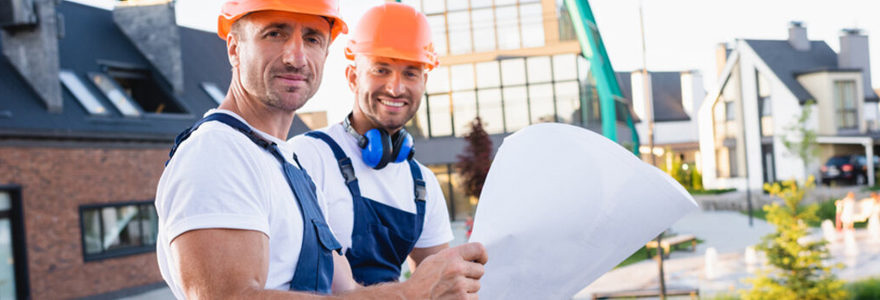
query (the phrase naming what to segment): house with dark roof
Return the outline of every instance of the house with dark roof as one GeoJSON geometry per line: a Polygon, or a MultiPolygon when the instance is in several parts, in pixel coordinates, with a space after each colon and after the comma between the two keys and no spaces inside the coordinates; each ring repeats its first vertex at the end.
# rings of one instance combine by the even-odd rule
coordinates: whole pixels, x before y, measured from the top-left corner
{"type": "MultiPolygon", "coordinates": [[[[99,295],[119,296],[142,287],[162,283],[155,257],[157,219],[153,204],[157,184],[174,137],[224,100],[231,75],[224,42],[214,33],[176,26],[173,1],[151,1],[149,5],[133,1],[121,2],[111,11],[75,3],[50,0],[0,0],[0,84],[0,263],[0,299],[43,299],[78,298],[99,295]]],[[[308,131],[306,125],[296,118],[290,134],[308,131]]]]}
{"type": "MultiPolygon", "coordinates": [[[[703,183],[706,188],[733,188],[760,191],[764,183],[790,179],[804,180],[809,174],[818,174],[818,166],[832,156],[844,154],[859,154],[873,156],[878,135],[878,95],[870,85],[871,79],[867,36],[857,29],[844,29],[840,36],[840,50],[837,54],[825,41],[808,41],[806,28],[800,22],[791,22],[788,40],[761,40],[737,39],[730,50],[725,44],[718,49],[719,73],[717,88],[710,91],[699,110],[699,138],[703,170],[703,183]],[[802,127],[816,133],[820,154],[814,160],[805,161],[785,147],[786,141],[797,143],[802,140],[802,135],[792,127],[802,127]],[[804,122],[797,121],[809,109],[809,118],[804,122]]],[[[858,182],[873,184],[873,160],[868,160],[868,175],[858,177],[858,182]]]]}
{"type": "Polygon", "coordinates": [[[673,158],[680,158],[682,163],[693,164],[699,169],[698,150],[699,152],[696,108],[700,105],[706,94],[703,86],[702,75],[697,71],[663,72],[646,72],[646,78],[641,70],[629,72],[617,72],[616,76],[622,92],[623,100],[631,109],[641,145],[640,150],[644,161],[650,162],[650,152],[657,156],[656,162],[658,167],[671,168],[673,158]],[[654,147],[653,151],[648,143],[648,114],[650,110],[653,114],[654,147]]]}

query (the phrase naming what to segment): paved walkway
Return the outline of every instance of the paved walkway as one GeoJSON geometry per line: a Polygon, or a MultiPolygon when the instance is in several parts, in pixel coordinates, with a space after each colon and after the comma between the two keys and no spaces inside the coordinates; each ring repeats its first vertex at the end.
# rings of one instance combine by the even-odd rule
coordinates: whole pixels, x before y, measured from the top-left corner
{"type": "MultiPolygon", "coordinates": [[[[755,219],[754,226],[748,226],[748,217],[738,212],[720,211],[711,212],[699,211],[685,217],[672,226],[672,232],[684,234],[692,234],[704,241],[694,252],[674,251],[664,265],[667,286],[699,288],[701,296],[709,296],[719,293],[728,293],[748,287],[741,279],[753,276],[755,270],[765,264],[767,260],[758,253],[756,263],[750,265],[746,263],[745,254],[746,248],[759,242],[762,236],[774,231],[773,226],[761,220],[755,219]],[[706,252],[710,247],[715,249],[718,255],[712,271],[707,272],[706,252]]],[[[843,263],[846,267],[835,271],[840,278],[849,281],[880,275],[880,239],[872,239],[865,230],[858,230],[854,235],[856,241],[855,246],[848,249],[842,236],[828,245],[832,258],[829,263],[843,263]]],[[[576,295],[574,299],[591,299],[592,293],[644,289],[656,289],[658,285],[658,267],[655,260],[646,260],[641,262],[608,272],[576,295]]],[[[821,238],[821,234],[818,229],[809,237],[816,239],[821,238]]]]}

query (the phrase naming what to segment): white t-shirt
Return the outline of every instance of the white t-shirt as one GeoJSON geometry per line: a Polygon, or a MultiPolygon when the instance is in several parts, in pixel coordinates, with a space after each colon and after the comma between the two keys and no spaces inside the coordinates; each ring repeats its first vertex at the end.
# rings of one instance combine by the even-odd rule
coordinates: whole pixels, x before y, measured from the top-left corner
{"type": "MultiPolygon", "coordinates": [[[[352,197],[339,170],[338,164],[331,149],[324,141],[303,135],[299,135],[289,140],[302,165],[314,181],[318,190],[323,191],[328,208],[329,224],[344,250],[350,249],[353,223],[353,208],[352,197]]],[[[361,158],[361,151],[354,137],[347,133],[340,123],[318,130],[327,134],[336,141],[351,160],[359,185],[362,196],[404,211],[415,214],[414,189],[409,163],[390,163],[382,169],[376,170],[364,164],[361,158]]],[[[425,219],[422,232],[415,245],[416,248],[427,248],[447,243],[453,239],[445,198],[432,171],[419,163],[426,186],[427,193],[425,219]]]]}
{"type": "MultiPolygon", "coordinates": [[[[284,176],[280,162],[268,151],[258,146],[242,133],[231,127],[218,121],[211,121],[203,124],[179,147],[164,171],[158,185],[155,203],[158,215],[157,256],[161,274],[177,298],[184,299],[180,285],[180,275],[175,258],[170,251],[170,243],[177,236],[191,230],[211,228],[241,229],[259,231],[268,236],[270,261],[265,289],[287,290],[294,274],[301,247],[303,230],[302,219],[295,197],[284,176]]],[[[295,166],[292,148],[284,141],[254,129],[257,134],[277,144],[284,157],[295,166]]],[[[226,113],[246,123],[242,118],[227,110],[213,110],[206,113],[226,113]]],[[[325,212],[326,206],[318,189],[318,203],[325,212]]]]}

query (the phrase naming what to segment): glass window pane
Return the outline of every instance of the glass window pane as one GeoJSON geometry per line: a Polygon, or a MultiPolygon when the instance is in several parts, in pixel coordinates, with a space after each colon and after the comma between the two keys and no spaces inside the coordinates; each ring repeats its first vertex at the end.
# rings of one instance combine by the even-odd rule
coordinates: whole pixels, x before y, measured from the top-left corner
{"type": "Polygon", "coordinates": [[[494,27],[495,25],[493,11],[490,7],[486,9],[478,9],[472,11],[472,24],[474,39],[474,51],[477,52],[491,51],[496,49],[495,31],[494,27]]]}
{"type": "MultiPolygon", "coordinates": [[[[590,62],[586,60],[582,55],[576,55],[577,65],[578,79],[582,81],[586,81],[589,75],[590,69],[590,62]]],[[[554,79],[558,81],[565,79],[557,77],[554,79]]],[[[564,62],[565,61],[560,61],[560,64],[564,62]]]]}
{"type": "Polygon", "coordinates": [[[463,54],[472,52],[470,21],[468,11],[460,11],[456,12],[448,13],[448,22],[449,38],[451,42],[449,46],[451,54],[463,54]]]}
{"type": "Polygon", "coordinates": [[[476,98],[476,93],[472,91],[466,91],[464,92],[456,92],[452,94],[454,115],[453,119],[455,124],[455,136],[463,136],[470,131],[470,123],[477,117],[476,98]]]}
{"type": "Polygon", "coordinates": [[[499,49],[516,49],[520,48],[520,33],[517,20],[518,20],[517,7],[515,6],[509,6],[507,7],[500,7],[496,9],[497,30],[498,36],[499,49]]]}
{"type": "Polygon", "coordinates": [[[118,248],[123,248],[133,246],[138,246],[142,244],[141,233],[138,222],[132,222],[138,215],[138,211],[137,206],[133,206],[112,207],[102,208],[102,216],[104,227],[103,244],[104,250],[110,250],[118,248]]]}
{"type": "Polygon", "coordinates": [[[430,95],[428,99],[431,127],[431,137],[448,136],[452,135],[452,128],[451,119],[452,117],[450,109],[450,98],[448,94],[439,94],[435,95],[430,95]]]}
{"type": "Polygon", "coordinates": [[[522,31],[523,47],[529,48],[530,47],[539,47],[544,45],[544,31],[543,24],[542,7],[540,3],[533,3],[535,4],[520,5],[520,24],[522,31]]]}
{"type": "MultiPolygon", "coordinates": [[[[450,186],[450,177],[448,167],[448,165],[443,164],[441,165],[428,165],[428,167],[434,174],[437,180],[447,202],[447,206],[450,210],[454,208],[454,205],[449,203],[454,200],[451,194],[450,186]]],[[[450,217],[454,218],[454,214],[451,212],[450,217]]]]}
{"type": "Polygon", "coordinates": [[[471,8],[479,8],[490,7],[492,4],[492,0],[471,0],[471,8]]]}
{"type": "Polygon", "coordinates": [[[523,59],[508,59],[501,61],[502,74],[502,81],[505,86],[526,84],[525,71],[525,64],[523,59]]]}
{"type": "Polygon", "coordinates": [[[2,191],[0,191],[0,211],[7,210],[11,209],[11,198],[8,192],[2,191]]]}
{"type": "Polygon", "coordinates": [[[401,3],[408,5],[414,8],[419,11],[422,11],[421,2],[421,0],[402,0],[401,3]]]}
{"type": "Polygon", "coordinates": [[[496,88],[497,89],[487,89],[478,91],[479,111],[479,115],[481,118],[486,131],[490,134],[504,133],[503,114],[501,99],[501,90],[496,88]]]}
{"type": "Polygon", "coordinates": [[[105,95],[116,108],[124,115],[134,117],[140,116],[140,110],[133,104],[133,100],[125,93],[124,93],[112,79],[103,74],[95,73],[91,73],[91,79],[95,84],[105,95]]]}
{"type": "Polygon", "coordinates": [[[440,13],[444,12],[446,10],[444,5],[444,1],[430,0],[425,0],[423,4],[424,4],[423,9],[425,14],[440,13]]]}
{"type": "Polygon", "coordinates": [[[141,225],[144,231],[142,237],[143,235],[143,243],[146,245],[152,245],[156,244],[157,239],[158,227],[158,219],[157,214],[155,208],[152,204],[144,204],[140,206],[140,219],[141,225]]]}
{"type": "MultiPolygon", "coordinates": [[[[9,218],[0,219],[0,299],[16,299],[15,284],[15,262],[14,258],[12,232],[11,223],[9,218]]],[[[18,262],[23,264],[26,262],[18,262]]]]}
{"type": "Polygon", "coordinates": [[[473,89],[475,84],[474,75],[474,68],[472,64],[461,64],[451,66],[451,76],[452,90],[456,91],[473,89]]]}
{"type": "Polygon", "coordinates": [[[463,220],[474,215],[475,207],[478,199],[469,197],[466,192],[463,179],[454,167],[453,172],[451,177],[453,190],[452,189],[455,209],[454,215],[456,219],[463,220]]]}
{"type": "Polygon", "coordinates": [[[502,6],[507,5],[516,4],[517,0],[496,0],[494,1],[496,6],[502,6]]]}
{"type": "Polygon", "coordinates": [[[529,125],[528,112],[527,97],[526,88],[523,86],[519,87],[507,87],[503,89],[506,128],[508,132],[513,132],[529,125]]]}
{"type": "Polygon", "coordinates": [[[104,106],[99,102],[89,90],[75,74],[68,70],[63,70],[59,72],[59,77],[64,86],[68,89],[77,101],[92,115],[105,115],[108,113],[104,106]]]}
{"type": "MultiPolygon", "coordinates": [[[[447,8],[448,11],[467,10],[468,8],[468,0],[446,0],[447,8]]],[[[429,1],[438,1],[436,0],[426,0],[429,1]]]]}
{"type": "Polygon", "coordinates": [[[575,54],[562,54],[553,56],[553,65],[554,79],[557,81],[567,80],[572,79],[576,79],[578,75],[577,72],[577,67],[575,59],[575,54]]]}
{"type": "Polygon", "coordinates": [[[441,93],[449,91],[449,67],[441,66],[429,73],[427,82],[426,83],[426,92],[429,94],[441,93]]]}
{"type": "Polygon", "coordinates": [[[499,63],[496,61],[487,61],[487,62],[476,63],[477,81],[477,87],[481,88],[500,87],[500,74],[499,63]]]}
{"type": "MultiPolygon", "coordinates": [[[[426,16],[432,31],[432,40],[434,48],[438,55],[442,56],[447,54],[447,39],[446,24],[445,15],[441,14],[437,15],[426,16]]],[[[426,4],[431,3],[443,3],[440,1],[426,1],[426,4]]],[[[430,5],[426,5],[426,8],[430,5]]]]}
{"type": "Polygon", "coordinates": [[[100,225],[101,219],[99,214],[100,210],[94,209],[96,210],[84,210],[82,215],[83,229],[84,229],[83,236],[86,254],[96,254],[101,253],[103,249],[101,231],[100,225]]]}
{"type": "Polygon", "coordinates": [[[566,82],[556,83],[555,88],[558,122],[565,123],[574,123],[574,120],[578,120],[581,119],[579,110],[580,106],[579,91],[578,82],[574,81],[568,81],[566,82]]]}
{"type": "Polygon", "coordinates": [[[420,104],[419,108],[414,118],[409,121],[406,126],[406,130],[415,138],[424,138],[428,137],[428,130],[427,101],[425,96],[423,94],[420,104]]]}
{"type": "Polygon", "coordinates": [[[547,56],[541,56],[537,57],[528,57],[527,62],[528,79],[529,83],[533,83],[550,82],[552,79],[552,73],[550,65],[550,58],[547,56]]]}
{"type": "Polygon", "coordinates": [[[554,105],[553,100],[553,85],[548,83],[549,84],[544,84],[530,85],[528,88],[529,98],[529,102],[531,113],[531,124],[549,122],[555,122],[554,105]]]}

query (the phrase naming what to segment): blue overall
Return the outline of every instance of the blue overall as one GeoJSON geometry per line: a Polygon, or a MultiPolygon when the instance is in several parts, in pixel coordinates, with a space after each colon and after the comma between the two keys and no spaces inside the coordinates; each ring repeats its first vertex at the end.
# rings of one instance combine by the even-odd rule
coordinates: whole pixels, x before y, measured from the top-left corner
{"type": "Polygon", "coordinates": [[[337,161],[341,173],[352,196],[354,221],[352,231],[352,243],[345,255],[351,266],[355,281],[365,285],[371,285],[384,282],[396,281],[400,275],[400,267],[413,248],[422,231],[425,214],[426,187],[420,168],[413,158],[408,160],[414,184],[414,195],[417,213],[413,214],[361,196],[357,177],[355,175],[351,160],[334,140],[323,132],[313,131],[305,135],[323,141],[330,146],[337,161]]]}
{"type": "MultiPolygon", "coordinates": [[[[179,145],[185,140],[202,124],[209,121],[218,121],[238,130],[244,134],[253,142],[273,155],[281,164],[286,180],[294,194],[303,220],[303,227],[302,244],[294,275],[290,284],[290,290],[315,292],[329,295],[333,273],[333,251],[341,251],[341,246],[333,235],[325,221],[317,200],[314,183],[305,171],[294,166],[285,159],[275,143],[265,140],[258,135],[248,126],[232,116],[221,113],[214,113],[197,122],[190,128],[178,135],[169,155],[169,161],[176,151],[179,145]]],[[[294,160],[299,164],[295,155],[294,160]]]]}

